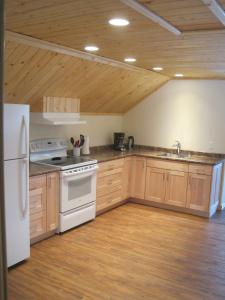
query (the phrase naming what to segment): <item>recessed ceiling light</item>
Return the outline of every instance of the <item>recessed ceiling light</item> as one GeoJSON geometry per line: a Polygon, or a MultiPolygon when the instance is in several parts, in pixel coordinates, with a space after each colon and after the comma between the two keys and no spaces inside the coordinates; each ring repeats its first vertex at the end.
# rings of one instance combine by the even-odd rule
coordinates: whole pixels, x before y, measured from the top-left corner
{"type": "Polygon", "coordinates": [[[126,62],[135,62],[136,60],[136,59],[132,57],[128,57],[123,60],[126,62]]]}
{"type": "Polygon", "coordinates": [[[151,68],[155,71],[162,71],[164,69],[162,67],[158,66],[151,68]]]}
{"type": "Polygon", "coordinates": [[[119,18],[114,18],[109,20],[109,24],[110,24],[114,26],[127,26],[129,23],[129,21],[125,19],[119,18]]]}
{"type": "Polygon", "coordinates": [[[185,76],[181,73],[177,73],[173,76],[178,77],[183,77],[185,76]]]}
{"type": "Polygon", "coordinates": [[[85,49],[87,51],[94,52],[99,50],[99,48],[98,47],[93,45],[88,45],[90,46],[85,46],[84,50],[85,49]]]}

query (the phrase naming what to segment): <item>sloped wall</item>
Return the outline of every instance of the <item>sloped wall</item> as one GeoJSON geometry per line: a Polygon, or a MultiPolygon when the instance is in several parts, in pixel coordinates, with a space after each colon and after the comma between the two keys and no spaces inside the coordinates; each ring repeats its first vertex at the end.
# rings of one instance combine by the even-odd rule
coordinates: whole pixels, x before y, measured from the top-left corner
{"type": "Polygon", "coordinates": [[[198,151],[225,153],[225,80],[172,80],[162,87],[124,115],[124,130],[130,135],[134,135],[136,143],[139,144],[171,148],[176,140],[180,140],[183,148],[198,151]]]}

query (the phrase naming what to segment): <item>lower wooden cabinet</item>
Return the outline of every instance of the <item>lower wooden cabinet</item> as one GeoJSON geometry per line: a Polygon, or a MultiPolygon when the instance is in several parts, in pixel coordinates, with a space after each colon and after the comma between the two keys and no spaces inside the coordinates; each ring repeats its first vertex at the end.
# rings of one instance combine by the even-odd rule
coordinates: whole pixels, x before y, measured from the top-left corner
{"type": "Polygon", "coordinates": [[[186,207],[186,201],[187,195],[186,197],[187,192],[188,174],[184,172],[176,171],[167,171],[166,176],[166,186],[165,203],[168,204],[181,207],[186,207]]]}
{"type": "Polygon", "coordinates": [[[132,185],[133,171],[133,167],[134,161],[132,157],[128,157],[124,159],[123,176],[123,199],[127,199],[131,197],[132,189],[132,185]]]}
{"type": "Polygon", "coordinates": [[[131,196],[134,198],[144,199],[145,191],[146,170],[146,159],[142,157],[134,157],[133,160],[133,167],[132,171],[133,171],[132,177],[132,181],[131,196]]]}
{"type": "Polygon", "coordinates": [[[40,237],[47,233],[56,229],[58,225],[59,201],[59,176],[57,172],[46,174],[38,176],[34,176],[30,178],[29,198],[30,204],[30,233],[31,243],[40,237]]]}
{"type": "Polygon", "coordinates": [[[123,185],[124,159],[120,159],[111,161],[99,163],[99,168],[97,174],[97,178],[96,201],[96,210],[97,214],[119,203],[123,200],[123,191],[124,193],[123,185]]]}
{"type": "Polygon", "coordinates": [[[145,196],[145,200],[148,200],[156,202],[163,203],[165,198],[166,185],[165,176],[165,170],[156,168],[147,167],[146,174],[146,179],[145,196]]]}
{"type": "Polygon", "coordinates": [[[52,173],[47,174],[47,226],[47,231],[51,231],[57,229],[58,225],[59,215],[59,174],[54,172],[52,173]]]}
{"type": "Polygon", "coordinates": [[[149,200],[155,202],[178,206],[185,207],[186,203],[186,199],[187,185],[188,174],[184,172],[176,171],[170,171],[162,169],[147,167],[146,177],[145,200],[149,200]]]}
{"type": "Polygon", "coordinates": [[[99,169],[97,179],[97,213],[103,211],[112,207],[124,200],[131,198],[139,203],[146,203],[162,207],[175,209],[176,207],[181,210],[206,216],[210,216],[216,211],[219,201],[222,167],[222,163],[214,166],[173,161],[158,159],[150,159],[143,157],[132,156],[99,164],[99,169]]]}

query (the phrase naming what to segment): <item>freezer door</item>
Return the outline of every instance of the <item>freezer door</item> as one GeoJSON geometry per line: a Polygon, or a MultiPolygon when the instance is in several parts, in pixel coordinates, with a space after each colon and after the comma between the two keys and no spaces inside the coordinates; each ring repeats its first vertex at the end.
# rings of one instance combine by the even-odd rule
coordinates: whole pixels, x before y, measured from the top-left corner
{"type": "Polygon", "coordinates": [[[29,105],[9,104],[4,104],[4,160],[24,158],[29,156],[29,105]]]}
{"type": "Polygon", "coordinates": [[[21,159],[17,160],[4,161],[5,196],[5,208],[6,230],[6,239],[7,259],[8,267],[9,267],[23,260],[24,260],[30,256],[30,247],[29,224],[28,180],[29,162],[27,159],[21,159]]]}

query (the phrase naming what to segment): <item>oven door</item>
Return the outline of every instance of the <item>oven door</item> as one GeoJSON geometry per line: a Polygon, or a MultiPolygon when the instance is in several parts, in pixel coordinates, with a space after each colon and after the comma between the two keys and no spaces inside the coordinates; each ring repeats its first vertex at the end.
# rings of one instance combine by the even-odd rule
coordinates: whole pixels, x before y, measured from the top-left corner
{"type": "Polygon", "coordinates": [[[61,183],[60,204],[60,212],[65,212],[82,206],[91,202],[96,201],[96,170],[86,170],[81,173],[77,174],[66,175],[64,172],[61,172],[61,183]]]}

